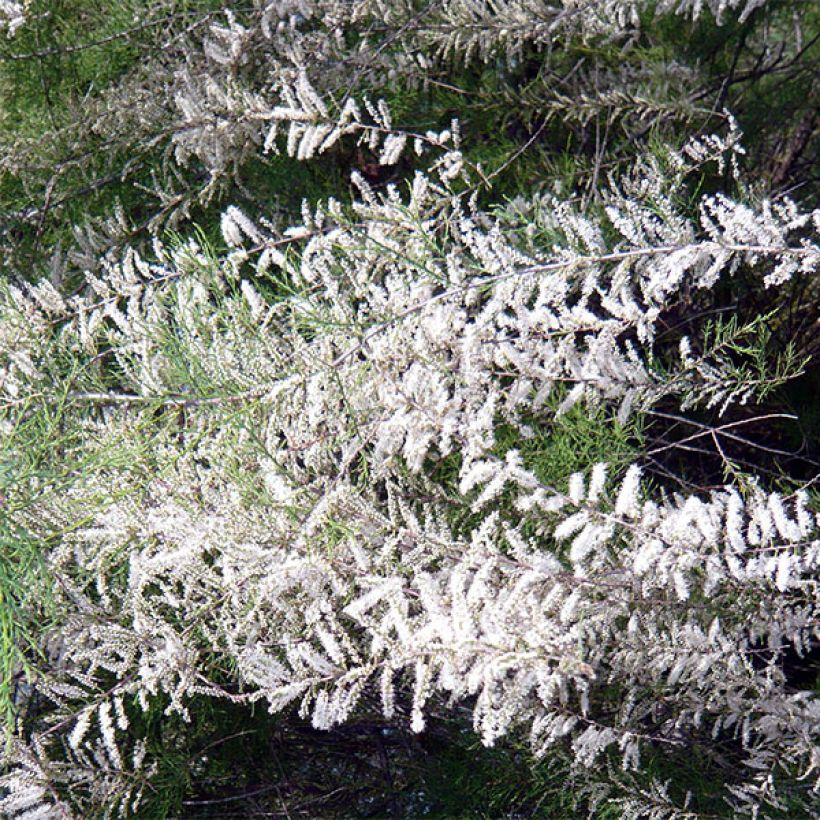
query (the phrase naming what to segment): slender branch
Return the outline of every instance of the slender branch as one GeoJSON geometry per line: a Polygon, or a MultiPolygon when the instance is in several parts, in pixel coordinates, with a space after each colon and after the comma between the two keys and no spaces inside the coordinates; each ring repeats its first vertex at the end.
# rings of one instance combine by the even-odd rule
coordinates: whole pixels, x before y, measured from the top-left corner
{"type": "MultiPolygon", "coordinates": [[[[0,55],[0,62],[9,61],[23,61],[35,59],[40,59],[52,56],[60,56],[77,53],[93,48],[105,45],[118,40],[127,39],[138,33],[149,29],[167,25],[174,20],[189,16],[186,12],[179,12],[129,28],[95,40],[72,46],[57,46],[32,52],[0,55]]],[[[215,16],[217,12],[210,12],[194,22],[194,28],[203,24],[215,16]]]]}
{"type": "Polygon", "coordinates": [[[68,393],[68,398],[78,401],[98,404],[117,405],[129,404],[138,405],[174,407],[215,406],[240,402],[261,397],[267,389],[256,389],[245,393],[223,396],[208,397],[194,396],[145,396],[134,394],[107,392],[96,392],[74,391],[68,393]]]}
{"type": "Polygon", "coordinates": [[[718,434],[746,445],[776,455],[800,458],[813,463],[818,463],[801,456],[797,453],[766,446],[729,432],[728,430],[741,426],[774,419],[781,419],[798,420],[796,415],[784,413],[771,413],[716,426],[708,425],[686,417],[651,409],[646,411],[650,415],[697,427],[700,431],[678,441],[648,451],[648,455],[656,455],[667,450],[679,447],[684,444],[702,437],[718,434]]]}
{"type": "MultiPolygon", "coordinates": [[[[573,268],[582,268],[590,266],[650,257],[665,256],[696,246],[689,243],[678,245],[668,245],[614,252],[593,256],[582,256],[536,265],[505,273],[478,278],[456,288],[452,288],[433,295],[413,305],[371,328],[350,348],[333,361],[333,366],[338,366],[359,351],[368,341],[403,319],[413,315],[433,303],[463,293],[515,278],[573,268]]],[[[779,255],[787,251],[797,256],[813,255],[817,252],[810,248],[787,248],[759,245],[722,244],[714,243],[719,248],[736,253],[767,255],[779,255]]]]}

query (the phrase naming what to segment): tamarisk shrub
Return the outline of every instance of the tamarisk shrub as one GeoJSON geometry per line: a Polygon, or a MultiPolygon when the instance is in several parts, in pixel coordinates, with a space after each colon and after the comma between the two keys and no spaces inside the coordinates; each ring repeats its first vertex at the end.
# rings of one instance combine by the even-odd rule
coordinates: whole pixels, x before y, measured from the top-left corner
{"type": "MultiPolygon", "coordinates": [[[[404,196],[392,186],[379,194],[357,177],[360,194],[349,210],[330,200],[278,238],[233,207],[222,216],[228,255],[214,259],[194,242],[155,247],[153,263],[131,250],[79,295],[64,297],[48,283],[6,290],[3,303],[2,389],[11,408],[63,398],[79,409],[88,449],[153,432],[159,470],[148,466],[140,492],[128,491],[128,468],[105,463],[70,490],[43,493],[16,513],[20,526],[57,532],[46,555],[60,614],[44,639],[50,665],[31,685],[47,708],[28,738],[11,741],[0,807],[9,816],[45,817],[103,806],[138,815],[154,766],[128,715],[160,699],[186,719],[191,698],[204,696],[284,710],[292,704],[319,729],[346,722],[367,692],[378,693],[385,718],[405,713],[414,731],[423,731],[430,699],[470,703],[476,731],[487,746],[523,727],[537,756],[559,743],[569,746],[577,766],[592,768],[614,752],[624,770],[641,770],[641,749],[733,740],[746,773],[725,795],[738,812],[779,803],[779,783],[805,782],[816,767],[817,702],[808,692],[791,690],[779,662],[785,652],[807,653],[818,638],[818,520],[807,493],[766,492],[756,480],[685,495],[647,492],[638,461],[616,475],[601,462],[555,486],[545,485],[517,448],[497,449],[498,426],[511,424],[525,442],[536,426],[580,403],[609,407],[620,425],[659,402],[726,407],[751,400],[762,385],[737,380],[744,371],[711,350],[696,355],[684,337],[674,362],[661,366],[653,355],[659,319],[683,288],[710,288],[744,264],[760,268],[763,287],[814,274],[820,251],[806,236],[819,219],[788,202],[755,206],[704,195],[695,221],[678,212],[668,194],[676,180],[652,160],[609,186],[600,223],[558,199],[539,197],[493,215],[456,193],[468,178],[457,149],[447,147],[404,196]],[[117,364],[117,386],[95,387],[95,363],[104,356],[117,364]],[[459,453],[456,485],[435,479],[430,465],[459,453]],[[70,381],[54,386],[53,361],[74,360],[70,381]],[[269,289],[280,275],[288,288],[269,289]],[[241,272],[252,262],[257,280],[241,272]]],[[[684,151],[672,163],[684,174],[691,160],[684,151]]]]}

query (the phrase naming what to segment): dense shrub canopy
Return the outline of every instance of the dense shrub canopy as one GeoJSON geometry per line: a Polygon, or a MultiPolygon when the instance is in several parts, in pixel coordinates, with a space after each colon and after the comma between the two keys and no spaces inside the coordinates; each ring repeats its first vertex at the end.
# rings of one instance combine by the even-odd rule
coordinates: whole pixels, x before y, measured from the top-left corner
{"type": "Polygon", "coordinates": [[[820,32],[815,4],[780,0],[402,0],[107,3],[0,2],[0,491],[0,698],[7,740],[0,765],[0,815],[12,817],[334,816],[811,817],[820,790],[818,417],[817,93],[812,84],[820,32]]]}

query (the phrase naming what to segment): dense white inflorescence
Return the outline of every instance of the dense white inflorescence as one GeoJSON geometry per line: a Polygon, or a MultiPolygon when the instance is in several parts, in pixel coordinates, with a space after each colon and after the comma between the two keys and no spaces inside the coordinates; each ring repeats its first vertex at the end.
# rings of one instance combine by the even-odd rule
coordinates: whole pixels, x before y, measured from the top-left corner
{"type": "MultiPolygon", "coordinates": [[[[10,742],[0,783],[0,815],[31,818],[71,815],[67,792],[136,815],[154,763],[128,716],[157,704],[187,720],[192,700],[202,696],[297,710],[319,730],[350,719],[368,696],[378,698],[384,716],[423,731],[434,703],[466,705],[485,745],[524,730],[537,756],[561,742],[581,768],[616,759],[628,778],[647,747],[684,748],[703,733],[737,743],[749,775],[730,797],[737,813],[777,805],[777,775],[817,775],[818,699],[788,687],[781,660],[788,651],[805,656],[820,638],[820,521],[807,492],[770,493],[754,478],[685,495],[650,490],[638,462],[616,467],[600,462],[552,487],[500,433],[511,428],[521,444],[573,409],[603,410],[621,426],[657,406],[726,409],[753,400],[781,376],[748,373],[738,362],[738,327],[701,345],[682,335],[674,359],[657,360],[661,321],[680,301],[730,280],[741,268],[772,290],[818,274],[820,212],[802,212],[791,200],[741,202],[719,193],[701,196],[687,211],[677,195],[689,171],[713,160],[737,175],[738,132],[692,140],[662,163],[651,156],[601,186],[597,210],[545,192],[489,211],[477,205],[475,176],[461,152],[459,126],[420,134],[395,127],[387,104],[351,93],[331,98],[305,68],[305,50],[315,46],[325,57],[348,21],[377,12],[439,57],[514,59],[526,44],[546,47],[559,33],[620,37],[637,26],[644,2],[452,2],[430,5],[429,19],[412,3],[283,1],[259,4],[254,25],[229,14],[209,28],[203,57],[214,73],[181,71],[175,76],[173,150],[180,165],[196,159],[215,182],[255,151],[308,160],[348,141],[367,147],[382,166],[393,166],[411,149],[428,163],[406,186],[376,190],[355,171],[353,204],[305,204],[302,223],[283,228],[228,206],[219,221],[227,252],[220,256],[194,240],[104,256],[70,295],[47,278],[36,285],[5,284],[0,299],[0,397],[18,411],[54,400],[79,410],[87,449],[128,453],[69,491],[44,492],[16,513],[21,527],[51,528],[44,555],[62,616],[42,648],[54,672],[31,683],[50,711],[30,739],[10,742]],[[275,43],[282,57],[264,94],[236,80],[256,37],[275,43]],[[77,364],[54,398],[54,372],[67,361],[77,364]],[[232,687],[215,678],[213,658],[232,671],[232,687]],[[129,490],[129,470],[145,472],[139,492],[129,490]],[[442,464],[451,470],[447,484],[432,477],[442,464]]],[[[759,0],[657,3],[657,11],[751,15],[759,0]]],[[[661,783],[643,797],[664,817],[670,800],[661,783]]],[[[17,3],[0,4],[13,34],[17,3]]],[[[633,801],[623,816],[644,816],[633,801]]]]}
{"type": "MultiPolygon", "coordinates": [[[[430,699],[471,702],[476,730],[487,744],[523,725],[539,755],[557,741],[569,742],[578,765],[591,767],[605,750],[616,747],[625,769],[638,768],[643,743],[685,744],[688,732],[704,729],[739,737],[751,771],[765,775],[786,764],[808,775],[815,763],[816,704],[804,693],[789,693],[776,660],[788,647],[803,654],[817,638],[820,543],[808,499],[726,487],[705,495],[644,497],[637,463],[616,477],[603,464],[569,477],[566,491],[542,484],[515,449],[498,452],[497,427],[511,423],[526,441],[537,421],[580,404],[611,406],[623,423],[664,396],[683,403],[743,401],[748,392],[709,350],[697,356],[684,343],[677,366],[661,369],[651,359],[658,318],[683,288],[708,288],[743,264],[759,266],[766,286],[815,273],[820,253],[801,231],[818,219],[787,202],[754,210],[721,196],[702,199],[699,224],[679,215],[663,191],[675,182],[650,163],[609,187],[601,225],[557,199],[541,197],[491,216],[454,193],[450,183],[465,173],[457,151],[443,145],[429,175],[417,174],[407,199],[391,188],[377,195],[362,178],[351,213],[330,201],[277,239],[232,207],[221,220],[229,255],[211,260],[196,243],[156,249],[156,263],[130,252],[101,277],[89,275],[86,293],[65,298],[49,283],[6,290],[2,307],[2,389],[7,401],[24,403],[48,390],[49,363],[56,350],[117,361],[123,392],[70,394],[107,408],[88,434],[101,440],[120,435],[117,406],[185,407],[186,429],[165,444],[175,466],[150,482],[142,498],[125,495],[81,526],[72,526],[48,557],[68,612],[52,647],[60,674],[36,684],[61,715],[4,778],[3,812],[55,810],[44,777],[81,780],[92,757],[110,773],[92,788],[117,794],[124,811],[133,811],[140,791],[123,785],[145,753],[125,739],[124,695],[186,715],[189,699],[200,694],[266,704],[274,712],[295,704],[320,729],[346,721],[367,691],[379,691],[386,717],[400,712],[421,732],[430,699]],[[427,502],[417,501],[430,464],[459,453],[456,500],[432,484],[427,502]],[[279,267],[293,295],[268,300],[238,269],[254,258],[261,276],[279,267]],[[219,426],[220,407],[251,405],[259,451],[246,430],[234,438],[219,426]],[[229,658],[239,687],[232,695],[208,677],[207,657],[229,658]],[[239,458],[259,483],[254,504],[247,503],[229,468],[239,458]],[[481,515],[480,524],[456,528],[447,516],[453,504],[481,515]],[[68,763],[49,775],[48,748],[62,736],[68,763]],[[548,247],[520,240],[527,224],[549,232],[548,247]],[[100,673],[119,682],[104,693],[93,688],[100,673]],[[750,664],[754,652],[772,661],[750,664]]],[[[49,516],[67,515],[81,499],[42,502],[49,516]]],[[[756,773],[738,802],[758,800],[763,788],[756,773]]]]}
{"type": "Polygon", "coordinates": [[[5,30],[8,37],[13,37],[18,29],[25,23],[26,17],[26,4],[12,0],[0,0],[0,32],[5,30]]]}

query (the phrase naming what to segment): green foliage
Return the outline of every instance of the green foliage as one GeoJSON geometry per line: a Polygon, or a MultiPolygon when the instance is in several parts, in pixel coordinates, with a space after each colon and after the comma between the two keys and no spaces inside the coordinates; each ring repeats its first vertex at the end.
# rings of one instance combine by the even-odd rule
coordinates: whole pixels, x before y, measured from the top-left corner
{"type": "Polygon", "coordinates": [[[578,816],[584,809],[584,800],[580,783],[573,783],[567,763],[557,750],[547,761],[534,761],[523,745],[507,743],[488,750],[466,732],[460,736],[450,736],[427,744],[418,789],[427,805],[409,816],[440,818],[492,818],[518,816],[537,818],[567,818],[578,816]]]}

